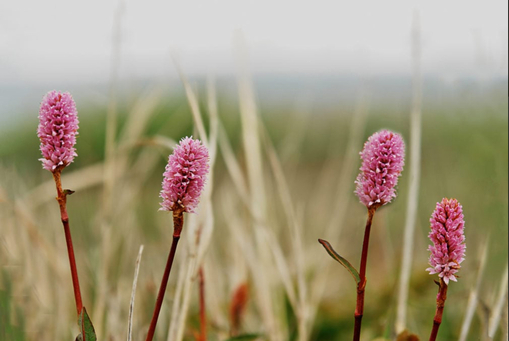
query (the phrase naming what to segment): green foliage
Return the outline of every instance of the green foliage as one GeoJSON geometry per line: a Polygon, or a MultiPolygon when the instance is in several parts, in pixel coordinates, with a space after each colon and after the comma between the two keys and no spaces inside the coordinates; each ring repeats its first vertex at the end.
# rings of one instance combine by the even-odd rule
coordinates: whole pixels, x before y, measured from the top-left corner
{"type": "Polygon", "coordinates": [[[85,307],[83,307],[83,308],[78,319],[78,325],[81,329],[81,333],[78,335],[77,340],[82,341],[97,341],[97,337],[95,333],[95,330],[88,314],[85,307]]]}
{"type": "Polygon", "coordinates": [[[2,270],[2,274],[0,278],[3,279],[0,286],[0,340],[21,341],[26,340],[24,326],[24,320],[20,309],[16,307],[12,299],[12,284],[8,275],[5,270],[2,270]]]}
{"type": "Polygon", "coordinates": [[[335,260],[338,262],[349,271],[356,283],[356,285],[359,285],[360,281],[360,277],[358,271],[352,266],[350,262],[343,257],[338,254],[332,247],[329,242],[326,241],[321,239],[317,239],[322,245],[330,256],[335,260]]]}

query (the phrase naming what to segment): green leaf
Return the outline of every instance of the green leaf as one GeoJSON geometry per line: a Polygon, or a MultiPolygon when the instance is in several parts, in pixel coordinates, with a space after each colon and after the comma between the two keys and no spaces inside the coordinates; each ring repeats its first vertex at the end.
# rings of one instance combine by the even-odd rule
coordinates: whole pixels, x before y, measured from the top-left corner
{"type": "Polygon", "coordinates": [[[244,334],[233,337],[232,337],[224,341],[237,341],[250,340],[254,340],[262,336],[261,334],[244,334]]]}
{"type": "Polygon", "coordinates": [[[81,333],[77,336],[76,340],[83,341],[97,341],[97,337],[92,323],[88,314],[85,307],[83,307],[78,319],[78,324],[81,330],[81,333]]]}
{"type": "Polygon", "coordinates": [[[347,269],[351,274],[356,282],[358,286],[360,282],[360,277],[358,272],[351,264],[351,263],[337,253],[327,241],[322,239],[318,239],[318,240],[333,259],[337,261],[347,269]]]}

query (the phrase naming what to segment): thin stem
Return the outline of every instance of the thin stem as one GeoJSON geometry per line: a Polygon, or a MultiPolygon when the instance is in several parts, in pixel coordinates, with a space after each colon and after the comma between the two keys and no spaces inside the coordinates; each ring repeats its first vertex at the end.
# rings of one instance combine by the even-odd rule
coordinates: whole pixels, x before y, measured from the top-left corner
{"type": "Polygon", "coordinates": [[[176,251],[178,242],[180,238],[180,233],[182,229],[183,223],[183,211],[173,211],[174,230],[172,243],[170,253],[169,253],[165,269],[156,301],[156,303],[153,315],[147,336],[145,341],[151,341],[153,338],[158,318],[160,312],[166,289],[170,272],[176,251]]]}
{"type": "Polygon", "coordinates": [[[371,206],[368,210],[368,216],[366,224],[361,258],[359,277],[360,277],[360,281],[357,287],[357,300],[355,312],[355,321],[353,341],[360,341],[360,335],[364,304],[364,297],[366,282],[366,277],[365,277],[367,261],[368,250],[370,233],[373,217],[376,210],[376,207],[371,206]]]}
{"type": "Polygon", "coordinates": [[[438,333],[438,330],[442,321],[442,317],[445,304],[445,301],[447,297],[447,291],[448,285],[440,278],[440,283],[436,282],[439,286],[439,291],[437,297],[437,306],[432,329],[429,341],[435,341],[438,333]]]}
{"type": "Polygon", "coordinates": [[[61,169],[57,169],[53,174],[54,179],[56,184],[57,194],[56,200],[58,201],[60,207],[61,219],[64,229],[65,236],[71,272],[73,285],[74,293],[76,304],[77,315],[79,316],[83,308],[79,282],[73,246],[69,225],[69,220],[66,208],[66,196],[72,194],[74,191],[66,190],[62,190],[61,179],[61,169]]]}
{"type": "Polygon", "coordinates": [[[203,267],[200,267],[198,274],[199,278],[199,293],[200,315],[200,335],[198,339],[200,341],[205,341],[207,340],[206,331],[206,322],[205,299],[205,294],[204,281],[205,283],[204,276],[203,267]]]}

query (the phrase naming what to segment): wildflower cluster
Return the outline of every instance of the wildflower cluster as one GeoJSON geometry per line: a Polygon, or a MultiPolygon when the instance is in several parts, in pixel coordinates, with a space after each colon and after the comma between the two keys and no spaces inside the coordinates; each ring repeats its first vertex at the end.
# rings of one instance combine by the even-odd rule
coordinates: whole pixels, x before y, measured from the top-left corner
{"type": "Polygon", "coordinates": [[[169,157],[168,163],[163,174],[164,178],[162,184],[162,189],[159,196],[163,199],[160,210],[172,211],[181,210],[184,212],[193,213],[199,202],[199,197],[203,189],[209,168],[208,163],[209,158],[207,148],[202,144],[200,140],[194,140],[190,137],[186,137],[175,147],[174,151],[169,157]]]}
{"type": "Polygon", "coordinates": [[[74,147],[79,123],[77,116],[77,112],[75,103],[72,97],[69,93],[62,93],[55,91],[51,91],[43,98],[40,109],[39,116],[38,136],[41,142],[40,147],[43,158],[39,159],[42,161],[44,169],[54,172],[58,169],[62,169],[72,162],[77,155],[74,147]]]}
{"type": "Polygon", "coordinates": [[[361,153],[362,165],[360,169],[361,171],[355,182],[357,186],[355,191],[361,202],[368,208],[374,206],[375,208],[389,203],[396,196],[395,189],[400,175],[403,169],[405,153],[405,145],[402,138],[399,134],[387,130],[383,130],[374,134],[367,140],[361,153]]]}
{"type": "Polygon", "coordinates": [[[461,204],[455,199],[450,199],[444,198],[441,202],[436,204],[435,210],[430,218],[431,230],[429,237],[433,243],[428,249],[431,253],[429,260],[430,268],[426,269],[431,274],[438,274],[447,285],[450,280],[457,281],[455,274],[460,268],[461,261],[463,262],[465,254],[464,218],[461,204]]]}

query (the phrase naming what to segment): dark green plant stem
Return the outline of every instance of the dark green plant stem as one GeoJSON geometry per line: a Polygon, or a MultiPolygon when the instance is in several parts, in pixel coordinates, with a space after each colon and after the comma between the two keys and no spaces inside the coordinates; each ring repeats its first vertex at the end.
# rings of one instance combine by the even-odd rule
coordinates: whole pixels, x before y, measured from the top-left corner
{"type": "Polygon", "coordinates": [[[370,233],[373,217],[377,207],[371,206],[368,210],[368,216],[366,224],[361,257],[360,269],[359,273],[360,281],[357,286],[357,299],[355,313],[354,315],[355,319],[354,332],[353,341],[359,341],[360,339],[361,325],[362,321],[364,304],[364,298],[366,282],[366,270],[368,251],[370,233]]]}
{"type": "Polygon", "coordinates": [[[437,336],[438,332],[442,319],[443,312],[445,304],[445,301],[447,297],[447,291],[448,285],[440,278],[440,283],[436,282],[439,286],[439,291],[437,297],[437,306],[432,329],[429,341],[435,341],[437,336]]]}
{"type": "Polygon", "coordinates": [[[56,185],[57,192],[57,196],[56,200],[58,201],[60,207],[61,219],[64,229],[65,236],[71,272],[74,292],[75,299],[76,303],[77,315],[79,316],[83,308],[79,282],[73,246],[69,225],[69,220],[66,208],[66,196],[72,194],[74,191],[66,190],[62,190],[61,179],[61,169],[57,168],[53,173],[53,177],[55,181],[56,185]]]}
{"type": "Polygon", "coordinates": [[[155,307],[150,325],[146,339],[146,341],[151,341],[153,338],[156,326],[164,297],[172,265],[176,251],[178,242],[180,238],[180,234],[183,226],[183,211],[179,210],[173,212],[173,216],[174,228],[173,239],[170,251],[161,283],[157,298],[155,307]]]}

